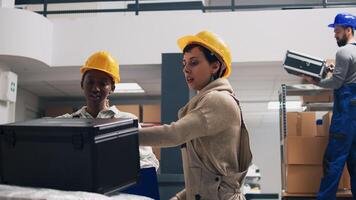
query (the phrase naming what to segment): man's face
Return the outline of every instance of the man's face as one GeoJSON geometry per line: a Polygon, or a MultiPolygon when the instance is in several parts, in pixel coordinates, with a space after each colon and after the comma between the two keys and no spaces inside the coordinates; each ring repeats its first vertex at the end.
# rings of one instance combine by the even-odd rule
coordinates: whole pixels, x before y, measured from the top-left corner
{"type": "Polygon", "coordinates": [[[349,28],[346,28],[342,26],[335,26],[334,31],[335,35],[334,36],[337,42],[337,45],[340,47],[345,46],[347,44],[348,40],[347,33],[348,35],[349,28]]]}

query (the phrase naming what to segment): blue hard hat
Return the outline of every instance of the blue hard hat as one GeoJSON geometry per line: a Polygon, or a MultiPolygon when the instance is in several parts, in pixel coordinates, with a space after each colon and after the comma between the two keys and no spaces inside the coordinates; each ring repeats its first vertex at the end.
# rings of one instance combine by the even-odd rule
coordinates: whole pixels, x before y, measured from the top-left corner
{"type": "Polygon", "coordinates": [[[348,27],[353,27],[351,28],[356,29],[356,17],[354,15],[347,13],[340,13],[335,16],[334,23],[327,26],[333,28],[337,25],[348,27]]]}

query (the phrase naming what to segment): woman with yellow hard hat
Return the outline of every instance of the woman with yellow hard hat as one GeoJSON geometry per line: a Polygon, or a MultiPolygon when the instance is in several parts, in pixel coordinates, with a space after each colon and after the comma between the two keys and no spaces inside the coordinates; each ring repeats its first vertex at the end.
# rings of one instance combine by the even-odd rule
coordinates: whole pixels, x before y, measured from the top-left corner
{"type": "MultiPolygon", "coordinates": [[[[110,107],[108,99],[109,95],[115,90],[115,84],[120,83],[119,65],[117,61],[113,58],[109,52],[105,51],[97,51],[89,57],[84,65],[80,68],[80,72],[83,74],[81,80],[81,88],[83,89],[86,100],[86,106],[71,114],[66,114],[59,117],[60,118],[88,118],[92,119],[97,118],[137,118],[136,116],[130,113],[120,111],[114,106],[110,107]]],[[[141,168],[155,167],[156,169],[159,167],[159,163],[152,151],[152,147],[142,147],[139,148],[140,154],[140,160],[141,168]]]]}
{"type": "Polygon", "coordinates": [[[232,88],[227,79],[231,72],[231,57],[229,47],[216,35],[207,31],[203,31],[197,34],[183,37],[178,40],[178,45],[183,52],[183,71],[187,83],[190,89],[197,91],[197,95],[192,98],[179,112],[179,120],[168,125],[140,129],[139,133],[140,145],[171,147],[181,145],[185,182],[185,189],[171,199],[192,200],[196,199],[209,200],[225,199],[232,200],[245,198],[240,189],[252,159],[247,131],[243,122],[239,105],[232,88]]]}

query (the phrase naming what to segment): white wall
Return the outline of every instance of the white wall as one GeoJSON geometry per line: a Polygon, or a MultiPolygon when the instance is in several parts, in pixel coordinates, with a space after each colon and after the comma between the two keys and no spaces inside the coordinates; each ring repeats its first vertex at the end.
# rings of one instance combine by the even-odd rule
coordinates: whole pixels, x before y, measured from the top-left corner
{"type": "Polygon", "coordinates": [[[31,119],[34,119],[39,117],[40,107],[39,97],[24,89],[19,87],[17,91],[16,111],[15,120],[16,121],[23,121],[31,119]]]}
{"type": "Polygon", "coordinates": [[[0,8],[14,8],[15,2],[15,0],[0,0],[0,8]]]}
{"type": "Polygon", "coordinates": [[[251,149],[253,153],[253,163],[259,167],[261,175],[260,185],[263,193],[277,193],[281,192],[281,168],[280,145],[279,122],[279,117],[278,110],[271,110],[267,112],[260,112],[255,110],[259,109],[263,110],[267,107],[267,103],[242,103],[243,108],[245,120],[250,134],[250,139],[251,149]],[[250,111],[249,107],[254,107],[255,112],[250,111]],[[258,119],[262,117],[262,119],[258,119]],[[255,123],[259,123],[258,125],[255,123]]]}
{"type": "Polygon", "coordinates": [[[49,20],[41,16],[28,11],[12,9],[0,9],[0,44],[0,55],[15,55],[32,58],[43,62],[51,66],[79,66],[92,52],[102,49],[109,50],[117,57],[121,64],[129,65],[134,64],[161,64],[161,53],[168,52],[178,52],[179,50],[176,44],[177,39],[186,34],[193,34],[205,29],[218,33],[231,47],[233,62],[261,62],[282,60],[286,50],[291,49],[326,58],[332,58],[337,47],[333,38],[333,31],[326,26],[332,22],[336,13],[345,12],[356,13],[356,8],[334,8],[332,9],[288,10],[258,11],[232,12],[202,13],[198,11],[181,12],[141,12],[138,17],[131,13],[111,13],[94,16],[73,16],[69,18],[53,18],[49,20]]]}
{"type": "Polygon", "coordinates": [[[38,60],[49,65],[51,64],[52,50],[52,45],[53,27],[51,22],[42,16],[35,13],[29,11],[16,9],[6,8],[0,8],[0,55],[5,55],[18,56],[25,57],[33,59],[38,60]]]}
{"type": "Polygon", "coordinates": [[[197,11],[193,12],[141,12],[139,16],[131,14],[108,14],[92,17],[63,19],[65,18],[51,19],[54,25],[54,39],[53,66],[80,65],[87,56],[98,49],[108,49],[116,56],[122,64],[157,64],[161,62],[161,52],[179,52],[176,41],[180,36],[196,33],[201,30],[206,29],[218,33],[227,43],[231,47],[233,62],[258,62],[282,60],[287,49],[292,49],[325,58],[332,58],[337,47],[333,37],[333,30],[326,26],[334,20],[335,13],[344,12],[356,13],[356,8],[336,8],[330,9],[290,10],[258,11],[234,12],[202,13],[197,11]]]}

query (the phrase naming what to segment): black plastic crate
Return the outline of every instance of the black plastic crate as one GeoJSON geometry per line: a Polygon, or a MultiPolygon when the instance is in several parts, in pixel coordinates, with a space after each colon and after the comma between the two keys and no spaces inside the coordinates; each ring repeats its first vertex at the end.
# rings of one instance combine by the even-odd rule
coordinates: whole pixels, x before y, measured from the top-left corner
{"type": "Polygon", "coordinates": [[[85,191],[106,194],[120,190],[130,186],[136,183],[140,167],[139,160],[138,125],[138,121],[130,119],[61,119],[46,118],[3,125],[0,125],[0,175],[3,184],[36,187],[41,187],[74,191],[85,191]]]}

